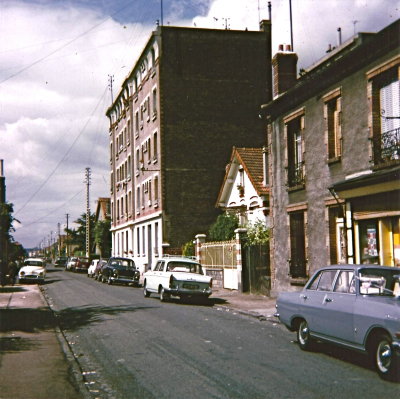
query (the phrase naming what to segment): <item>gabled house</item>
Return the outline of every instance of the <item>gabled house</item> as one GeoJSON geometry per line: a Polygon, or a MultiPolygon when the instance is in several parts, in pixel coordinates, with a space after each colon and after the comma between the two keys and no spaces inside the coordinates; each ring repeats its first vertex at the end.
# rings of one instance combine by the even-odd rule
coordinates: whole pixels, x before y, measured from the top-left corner
{"type": "Polygon", "coordinates": [[[268,226],[269,200],[269,191],[267,183],[267,179],[268,173],[265,165],[266,153],[266,148],[239,148],[233,147],[229,164],[226,167],[226,172],[224,178],[218,197],[216,205],[221,210],[236,214],[239,217],[240,225],[253,224],[257,221],[261,221],[268,226]]]}

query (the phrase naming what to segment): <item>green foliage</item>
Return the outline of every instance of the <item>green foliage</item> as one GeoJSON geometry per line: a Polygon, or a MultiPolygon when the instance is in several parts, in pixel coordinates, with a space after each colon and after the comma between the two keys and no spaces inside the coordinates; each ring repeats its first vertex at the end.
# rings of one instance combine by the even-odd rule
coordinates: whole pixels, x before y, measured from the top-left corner
{"type": "Polygon", "coordinates": [[[215,223],[211,227],[208,234],[211,241],[225,241],[230,240],[235,238],[235,231],[239,225],[239,220],[237,216],[226,212],[218,216],[215,223]]]}
{"type": "Polygon", "coordinates": [[[110,229],[111,229],[111,219],[106,219],[104,220],[100,220],[95,223],[94,232],[94,238],[96,245],[100,248],[101,257],[106,258],[111,256],[112,237],[110,229]]]}
{"type": "Polygon", "coordinates": [[[182,248],[182,254],[185,256],[195,256],[195,246],[193,242],[192,241],[188,241],[182,248]]]}
{"type": "Polygon", "coordinates": [[[247,231],[247,238],[246,245],[266,244],[269,242],[270,236],[270,230],[262,221],[258,220],[253,224],[249,223],[246,227],[247,231]]]}
{"type": "Polygon", "coordinates": [[[7,241],[8,240],[12,240],[11,234],[10,233],[15,231],[12,225],[13,221],[18,221],[12,216],[13,210],[13,204],[9,203],[0,203],[0,234],[4,235],[7,241]]]}
{"type": "MultiPolygon", "coordinates": [[[[79,226],[75,229],[65,229],[65,231],[68,235],[68,244],[77,245],[76,251],[81,251],[86,252],[86,214],[82,214],[78,219],[73,222],[79,226]]],[[[90,242],[92,246],[95,241],[94,231],[95,219],[95,215],[91,214],[89,219],[90,237],[90,242]]]]}

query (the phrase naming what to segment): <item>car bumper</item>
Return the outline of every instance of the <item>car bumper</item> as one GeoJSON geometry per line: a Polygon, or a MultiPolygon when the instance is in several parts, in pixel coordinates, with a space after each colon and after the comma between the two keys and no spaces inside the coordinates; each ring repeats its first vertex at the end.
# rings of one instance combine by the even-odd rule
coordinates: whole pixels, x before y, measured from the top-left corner
{"type": "Polygon", "coordinates": [[[188,296],[195,297],[193,296],[202,297],[208,297],[212,294],[212,290],[210,288],[208,289],[196,290],[181,288],[169,288],[164,291],[173,296],[179,296],[179,297],[184,296],[188,296]]]}
{"type": "Polygon", "coordinates": [[[124,283],[138,285],[139,283],[139,279],[135,278],[124,277],[118,276],[119,277],[111,276],[110,278],[113,282],[118,283],[124,283]]]}
{"type": "Polygon", "coordinates": [[[31,281],[38,282],[44,282],[44,278],[43,276],[31,275],[24,275],[19,277],[19,282],[29,282],[27,281],[33,282],[31,281]]]}

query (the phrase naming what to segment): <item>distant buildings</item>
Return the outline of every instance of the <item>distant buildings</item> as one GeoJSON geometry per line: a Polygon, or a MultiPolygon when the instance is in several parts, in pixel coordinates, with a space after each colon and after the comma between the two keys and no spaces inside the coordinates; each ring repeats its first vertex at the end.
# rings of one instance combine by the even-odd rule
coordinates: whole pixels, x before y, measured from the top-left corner
{"type": "Polygon", "coordinates": [[[261,147],[265,141],[265,127],[259,117],[259,106],[271,100],[271,26],[269,21],[263,21],[259,32],[168,27],[162,26],[152,33],[142,53],[123,84],[121,90],[107,113],[110,122],[109,137],[111,179],[112,255],[130,255],[143,271],[151,265],[157,257],[165,253],[180,253],[182,245],[192,240],[195,234],[206,232],[217,216],[215,203],[232,147],[261,147]]]}

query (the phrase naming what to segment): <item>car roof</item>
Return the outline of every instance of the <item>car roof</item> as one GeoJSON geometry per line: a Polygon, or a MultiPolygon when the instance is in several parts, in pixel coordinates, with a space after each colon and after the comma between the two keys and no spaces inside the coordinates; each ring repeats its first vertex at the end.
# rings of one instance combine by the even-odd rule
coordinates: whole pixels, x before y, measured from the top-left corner
{"type": "Polygon", "coordinates": [[[179,262],[183,262],[199,264],[199,263],[196,259],[192,259],[187,257],[173,256],[169,257],[163,257],[159,259],[159,261],[172,262],[170,261],[179,262]]]}
{"type": "Polygon", "coordinates": [[[43,262],[43,259],[41,258],[27,258],[23,261],[27,262],[25,261],[38,261],[43,262]]]}
{"type": "Polygon", "coordinates": [[[322,270],[343,269],[349,270],[368,269],[376,269],[376,268],[388,270],[394,270],[400,272],[400,268],[396,267],[379,265],[377,264],[339,264],[335,265],[331,265],[324,267],[318,269],[318,271],[322,270]]]}

